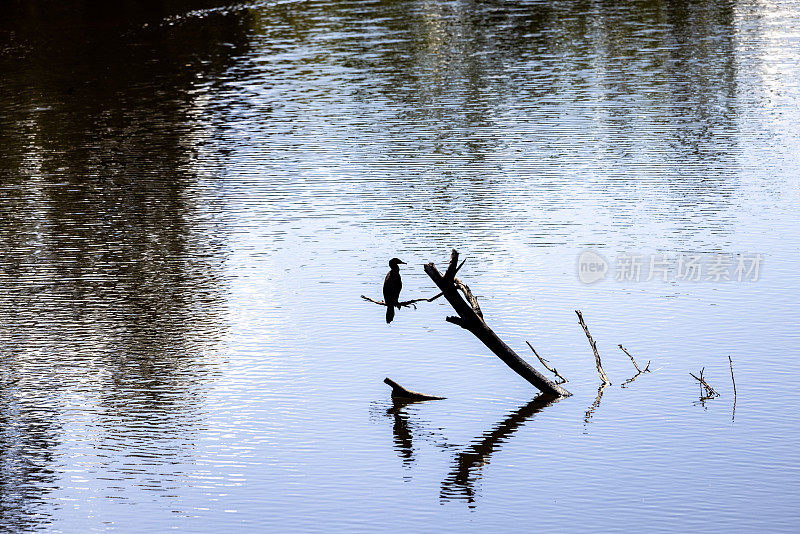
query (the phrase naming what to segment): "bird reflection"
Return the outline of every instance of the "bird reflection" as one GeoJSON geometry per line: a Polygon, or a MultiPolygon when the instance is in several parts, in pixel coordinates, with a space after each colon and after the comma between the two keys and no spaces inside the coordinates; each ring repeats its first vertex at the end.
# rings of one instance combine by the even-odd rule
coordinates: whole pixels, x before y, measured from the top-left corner
{"type": "Polygon", "coordinates": [[[440,496],[441,500],[464,499],[471,505],[475,502],[476,492],[475,483],[480,477],[480,469],[489,462],[491,455],[521,426],[530,418],[548,406],[558,401],[558,397],[539,395],[523,406],[511,413],[491,430],[484,433],[473,441],[467,448],[455,455],[453,468],[442,483],[440,496]]]}
{"type": "Polygon", "coordinates": [[[409,427],[409,416],[405,409],[406,405],[421,401],[402,399],[404,400],[393,399],[393,403],[391,407],[386,410],[386,414],[392,417],[394,422],[393,427],[394,446],[403,462],[404,466],[408,467],[414,462],[413,450],[413,442],[411,430],[409,427]]]}
{"type": "Polygon", "coordinates": [[[412,420],[407,410],[410,405],[427,402],[427,399],[411,399],[393,397],[391,406],[383,412],[393,420],[393,438],[394,446],[405,467],[410,467],[415,461],[414,453],[415,449],[413,440],[415,436],[442,448],[452,447],[440,433],[422,427],[419,421],[412,420]]]}

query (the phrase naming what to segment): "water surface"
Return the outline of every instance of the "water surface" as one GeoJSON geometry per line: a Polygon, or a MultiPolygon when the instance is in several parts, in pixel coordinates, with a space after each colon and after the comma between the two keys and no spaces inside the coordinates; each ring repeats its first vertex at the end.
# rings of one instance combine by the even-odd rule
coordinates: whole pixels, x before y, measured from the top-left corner
{"type": "Polygon", "coordinates": [[[746,531],[793,532],[800,517],[798,354],[798,178],[800,174],[800,3],[788,1],[471,2],[467,1],[175,2],[69,3],[9,2],[0,18],[0,397],[0,530],[65,532],[162,530],[315,532],[478,531],[746,531]],[[570,398],[547,402],[466,332],[443,320],[451,311],[442,299],[400,311],[387,327],[382,309],[359,298],[362,293],[378,299],[389,257],[403,258],[404,294],[411,298],[436,293],[421,265],[432,260],[443,268],[453,246],[468,260],[460,274],[478,295],[490,326],[528,359],[527,339],[569,380],[570,398]],[[759,272],[738,280],[682,280],[675,271],[678,257],[716,258],[759,258],[759,272]],[[607,279],[588,285],[578,279],[578,257],[590,249],[610,263],[607,279]],[[383,377],[447,400],[408,404],[391,402],[383,377]],[[582,310],[613,384],[601,390],[591,350],[573,311],[582,310]],[[665,256],[674,270],[647,281],[650,258],[665,256]],[[721,396],[705,400],[691,375],[701,370],[721,396]],[[620,343],[653,371],[625,384],[635,372],[620,343]],[[643,261],[642,276],[622,276],[625,257],[643,261]],[[733,360],[737,391],[734,397],[728,358],[733,360]]]}

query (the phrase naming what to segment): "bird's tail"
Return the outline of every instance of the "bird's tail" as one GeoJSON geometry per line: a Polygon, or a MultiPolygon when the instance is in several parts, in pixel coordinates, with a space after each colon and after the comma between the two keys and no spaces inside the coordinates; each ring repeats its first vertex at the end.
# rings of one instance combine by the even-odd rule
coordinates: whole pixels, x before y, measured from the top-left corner
{"type": "Polygon", "coordinates": [[[390,305],[388,305],[386,311],[386,320],[387,324],[392,322],[391,321],[393,320],[395,313],[394,306],[390,305]]]}

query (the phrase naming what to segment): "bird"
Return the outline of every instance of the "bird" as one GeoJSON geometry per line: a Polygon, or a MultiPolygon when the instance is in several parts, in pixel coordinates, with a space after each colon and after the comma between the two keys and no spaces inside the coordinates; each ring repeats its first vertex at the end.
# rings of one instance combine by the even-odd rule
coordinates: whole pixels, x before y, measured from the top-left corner
{"type": "Polygon", "coordinates": [[[387,308],[386,313],[386,321],[388,325],[393,319],[395,314],[394,307],[400,308],[399,303],[399,295],[402,288],[402,282],[399,270],[399,264],[405,264],[407,263],[397,258],[392,258],[389,262],[390,270],[387,274],[384,281],[383,292],[385,303],[387,308]]]}

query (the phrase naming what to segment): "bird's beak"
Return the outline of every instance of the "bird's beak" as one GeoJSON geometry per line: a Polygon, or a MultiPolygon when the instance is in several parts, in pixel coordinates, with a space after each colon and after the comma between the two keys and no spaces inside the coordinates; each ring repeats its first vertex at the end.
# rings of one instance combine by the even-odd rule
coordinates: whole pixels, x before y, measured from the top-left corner
{"type": "Polygon", "coordinates": [[[407,264],[407,263],[401,260],[399,260],[399,263],[402,264],[407,264]]]}

